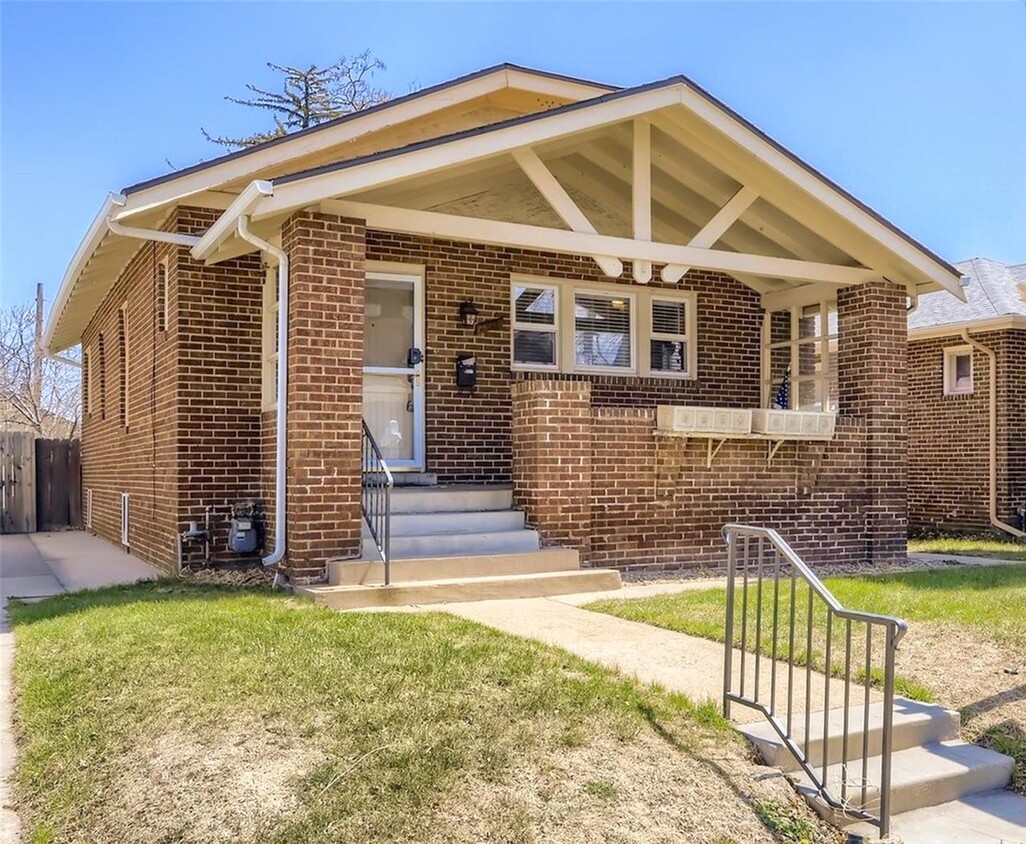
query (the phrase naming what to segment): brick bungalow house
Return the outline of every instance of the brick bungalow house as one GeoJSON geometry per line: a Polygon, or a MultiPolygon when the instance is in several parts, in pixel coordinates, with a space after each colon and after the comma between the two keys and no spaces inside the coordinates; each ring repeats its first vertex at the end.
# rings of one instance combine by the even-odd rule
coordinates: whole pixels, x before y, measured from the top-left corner
{"type": "Polygon", "coordinates": [[[967,303],[936,293],[923,296],[909,318],[909,520],[912,531],[998,531],[1022,538],[1026,529],[1026,264],[1008,265],[983,257],[956,264],[965,276],[967,303]]]}
{"type": "MultiPolygon", "coordinates": [[[[878,560],[904,555],[906,536],[906,312],[911,297],[934,291],[961,297],[960,273],[683,76],[625,90],[503,64],[280,139],[126,188],[105,201],[71,262],[45,332],[50,352],[82,343],[84,362],[83,470],[88,528],[159,566],[173,567],[179,535],[193,522],[209,526],[211,562],[239,559],[227,546],[228,507],[242,499],[258,501],[262,554],[295,581],[346,580],[363,548],[378,552],[360,512],[365,477],[382,475],[361,450],[376,445],[402,487],[393,494],[392,556],[450,560],[450,573],[504,571],[503,561],[560,546],[571,567],[671,567],[723,559],[721,526],[732,520],[773,526],[811,560],[878,560]],[[789,409],[771,419],[748,413],[783,400],[789,409]]],[[[206,557],[203,544],[185,540],[185,558],[206,557]]]]}

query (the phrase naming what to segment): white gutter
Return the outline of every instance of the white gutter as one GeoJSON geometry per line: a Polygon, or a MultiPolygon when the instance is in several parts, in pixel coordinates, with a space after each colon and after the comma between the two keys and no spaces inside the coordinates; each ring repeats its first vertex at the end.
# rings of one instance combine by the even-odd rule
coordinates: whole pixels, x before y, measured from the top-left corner
{"type": "Polygon", "coordinates": [[[107,227],[111,233],[131,238],[168,243],[183,246],[193,246],[200,241],[200,237],[181,233],[139,228],[124,225],[108,218],[107,227]]]}
{"type": "Polygon", "coordinates": [[[968,329],[964,328],[961,333],[962,340],[988,356],[989,362],[989,515],[991,525],[1017,538],[1026,538],[1026,533],[1000,520],[997,513],[997,360],[995,352],[972,337],[968,329]]]}
{"type": "MultiPolygon", "coordinates": [[[[239,237],[278,260],[278,349],[277,372],[275,482],[275,544],[272,553],[261,560],[265,566],[275,565],[283,559],[286,551],[286,473],[288,338],[289,268],[288,256],[284,250],[254,235],[249,228],[249,215],[242,215],[237,218],[236,230],[239,237]]],[[[228,217],[227,212],[218,222],[228,217]]]]}

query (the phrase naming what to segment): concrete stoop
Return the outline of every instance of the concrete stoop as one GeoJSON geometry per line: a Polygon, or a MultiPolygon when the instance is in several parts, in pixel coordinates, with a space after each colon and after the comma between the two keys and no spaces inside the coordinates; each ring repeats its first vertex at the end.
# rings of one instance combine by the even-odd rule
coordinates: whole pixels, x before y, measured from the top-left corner
{"type": "Polygon", "coordinates": [[[622,581],[615,570],[581,569],[577,550],[542,546],[538,532],[526,526],[524,512],[513,509],[510,485],[411,486],[398,487],[392,491],[390,527],[391,586],[384,586],[384,567],[364,523],[363,560],[329,560],[327,586],[308,586],[296,590],[330,607],[345,609],[539,597],[619,589],[622,581]]]}
{"type": "MultiPolygon", "coordinates": [[[[911,842],[922,813],[957,814],[962,802],[986,799],[991,795],[1001,795],[1011,779],[1014,763],[1008,756],[958,740],[960,721],[958,713],[944,708],[899,698],[895,700],[892,761],[891,816],[896,838],[911,842]]],[[[866,711],[860,706],[849,711],[848,764],[842,767],[844,710],[833,710],[828,714],[824,732],[824,712],[814,713],[810,719],[809,759],[820,778],[825,764],[830,792],[851,807],[875,813],[879,810],[883,703],[870,705],[866,730],[866,711]],[[867,745],[869,757],[863,772],[863,739],[867,745]],[[862,796],[862,783],[866,784],[865,802],[862,796]]],[[[821,815],[845,831],[874,841],[875,827],[853,818],[844,811],[832,808],[813,789],[811,781],[766,721],[741,727],[768,764],[779,767],[794,777],[797,788],[821,815]]],[[[805,715],[794,715],[799,747],[803,744],[805,715]]],[[[925,838],[933,844],[971,840],[956,836],[925,838]]],[[[1021,802],[1019,819],[1026,824],[1026,798],[1009,795],[1021,802]]],[[[1020,837],[1007,840],[1026,842],[1026,826],[1022,826],[1020,837]]]]}
{"type": "Polygon", "coordinates": [[[621,583],[619,571],[607,569],[574,569],[576,570],[400,582],[394,582],[390,585],[333,585],[297,587],[296,594],[311,597],[318,603],[337,609],[352,609],[540,597],[620,589],[621,583]]]}

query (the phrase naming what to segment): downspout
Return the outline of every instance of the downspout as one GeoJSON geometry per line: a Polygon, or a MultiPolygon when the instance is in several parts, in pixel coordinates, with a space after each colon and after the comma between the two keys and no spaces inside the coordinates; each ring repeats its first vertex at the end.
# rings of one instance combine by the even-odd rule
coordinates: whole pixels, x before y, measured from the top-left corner
{"type": "Polygon", "coordinates": [[[288,256],[284,250],[254,235],[249,228],[249,215],[241,215],[237,221],[237,232],[240,238],[277,259],[278,263],[278,346],[276,414],[275,497],[275,542],[273,552],[261,560],[265,566],[277,565],[284,557],[286,546],[286,473],[287,409],[288,319],[289,287],[289,267],[288,256]]]}
{"type": "Polygon", "coordinates": [[[997,513],[997,360],[995,352],[970,336],[969,329],[964,328],[961,333],[962,339],[974,348],[987,355],[989,360],[989,516],[991,525],[1017,538],[1026,538],[1026,533],[1000,520],[997,513]]]}
{"type": "Polygon", "coordinates": [[[181,233],[138,228],[125,225],[111,219],[107,219],[107,226],[110,231],[115,234],[132,238],[169,243],[181,246],[193,246],[200,241],[200,237],[181,233]]]}

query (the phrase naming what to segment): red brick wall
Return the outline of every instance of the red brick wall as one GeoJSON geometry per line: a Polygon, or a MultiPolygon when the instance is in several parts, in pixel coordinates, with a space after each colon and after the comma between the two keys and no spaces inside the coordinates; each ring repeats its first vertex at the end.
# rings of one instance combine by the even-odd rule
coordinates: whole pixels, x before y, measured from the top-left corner
{"type": "MultiPolygon", "coordinates": [[[[192,520],[203,522],[205,507],[214,507],[213,546],[215,559],[238,559],[225,551],[227,505],[241,498],[259,496],[259,286],[263,275],[255,255],[208,268],[190,259],[187,248],[144,242],[84,332],[83,342],[97,369],[93,413],[85,412],[82,432],[83,486],[93,492],[92,530],[113,542],[120,542],[120,493],[130,493],[130,550],[142,558],[167,569],[174,565],[174,536],[192,520]],[[157,264],[166,258],[169,272],[169,323],[165,331],[158,330],[157,264]],[[128,422],[125,426],[121,397],[119,310],[126,302],[128,422]],[[104,336],[104,409],[100,408],[98,335],[104,336]]],[[[194,233],[203,231],[216,219],[217,211],[181,207],[165,224],[165,229],[194,233]]]]}
{"type": "Polygon", "coordinates": [[[866,426],[866,483],[870,498],[867,504],[868,556],[875,561],[904,557],[907,543],[907,303],[905,290],[888,282],[880,281],[840,289],[837,296],[838,314],[838,392],[840,415],[860,418],[866,426]]]}
{"type": "MultiPolygon", "coordinates": [[[[443,482],[507,482],[511,480],[511,443],[510,388],[515,380],[563,378],[590,382],[592,402],[597,406],[653,405],[662,402],[752,407],[759,403],[759,384],[761,311],[758,294],[729,277],[714,273],[690,272],[677,289],[698,291],[698,379],[693,381],[604,375],[568,376],[514,374],[509,371],[509,321],[476,335],[458,322],[459,304],[472,298],[484,319],[510,316],[510,275],[514,274],[608,283],[591,259],[372,231],[367,232],[367,259],[418,264],[426,267],[426,440],[429,468],[443,482]],[[462,351],[476,354],[479,378],[474,392],[458,389],[453,382],[454,359],[462,351]]],[[[629,264],[617,283],[631,285],[629,264]]]]}
{"type": "Polygon", "coordinates": [[[325,562],[331,557],[357,555],[360,541],[360,482],[362,398],[362,365],[365,273],[364,250],[365,234],[362,222],[301,211],[283,225],[282,242],[290,260],[288,394],[287,544],[290,575],[298,580],[322,576],[325,562]]]}
{"type": "MultiPolygon", "coordinates": [[[[83,350],[88,353],[95,380],[89,389],[92,411],[85,406],[82,421],[82,487],[92,492],[91,530],[114,543],[121,543],[120,498],[122,491],[130,495],[129,539],[131,551],[146,560],[169,568],[173,560],[172,542],[178,498],[176,479],[178,475],[176,373],[178,334],[175,301],[177,290],[176,247],[145,242],[134,256],[84,331],[83,350]],[[156,331],[155,288],[157,263],[168,258],[171,265],[172,322],[166,332],[156,331]],[[119,311],[126,304],[128,372],[127,387],[129,413],[127,426],[121,404],[119,353],[119,311]],[[100,334],[103,339],[103,355],[99,350],[100,334]]],[[[164,227],[171,230],[178,224],[173,216],[164,227]]]]}
{"type": "Polygon", "coordinates": [[[591,503],[589,498],[593,485],[593,472],[591,387],[590,383],[539,379],[514,383],[512,387],[512,429],[514,496],[519,506],[525,509],[547,543],[570,546],[587,553],[592,541],[591,503]]]}
{"type": "MultiPolygon", "coordinates": [[[[973,354],[974,392],[970,395],[945,396],[943,390],[943,349],[965,344],[957,332],[948,336],[909,341],[909,525],[915,531],[989,531],[989,356],[977,350],[973,354]]],[[[1017,509],[1026,505],[1026,330],[974,333],[973,337],[997,354],[998,386],[998,514],[1005,521],[1017,526],[1017,509]]]]}

